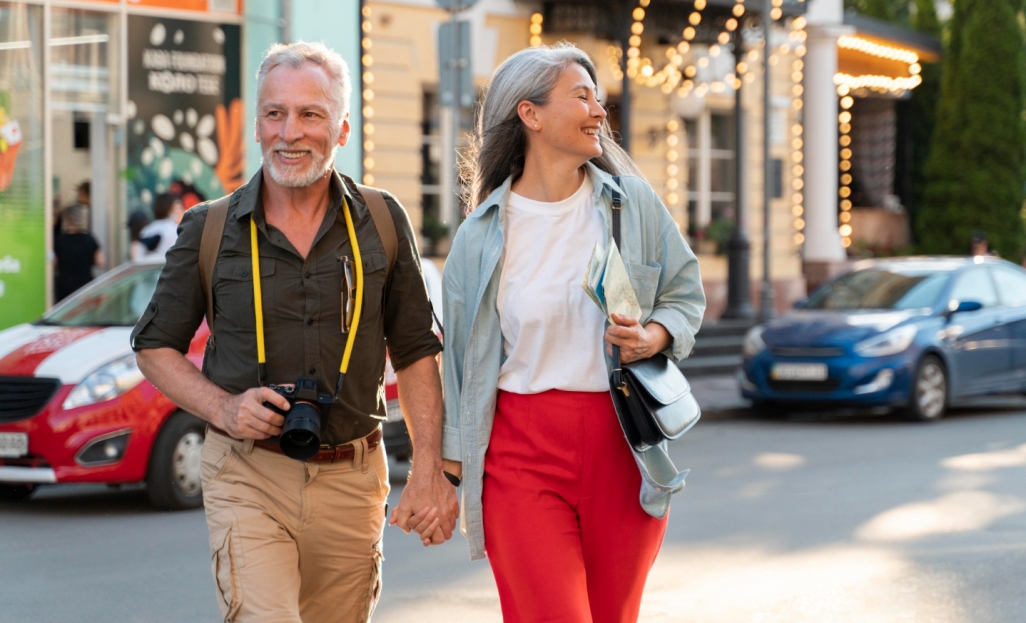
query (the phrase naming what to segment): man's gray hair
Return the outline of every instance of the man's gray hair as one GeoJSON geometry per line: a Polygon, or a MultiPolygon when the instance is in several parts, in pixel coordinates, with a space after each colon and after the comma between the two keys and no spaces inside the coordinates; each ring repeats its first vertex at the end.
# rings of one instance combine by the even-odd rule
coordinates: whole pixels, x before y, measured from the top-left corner
{"type": "Polygon", "coordinates": [[[349,67],[341,55],[319,42],[300,42],[286,44],[276,43],[268,50],[257,72],[257,93],[259,94],[267,74],[276,66],[283,65],[297,69],[307,62],[316,64],[325,70],[335,85],[336,97],[331,107],[337,116],[335,121],[340,122],[349,113],[352,88],[349,67]]]}

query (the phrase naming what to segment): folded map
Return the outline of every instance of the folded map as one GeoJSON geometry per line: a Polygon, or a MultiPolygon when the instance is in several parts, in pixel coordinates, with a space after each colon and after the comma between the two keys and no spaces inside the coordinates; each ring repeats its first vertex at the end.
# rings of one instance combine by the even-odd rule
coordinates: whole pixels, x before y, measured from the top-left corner
{"type": "Polygon", "coordinates": [[[624,262],[614,241],[610,239],[605,247],[597,241],[587,266],[582,286],[592,300],[596,303],[612,324],[616,324],[611,317],[615,314],[632,317],[639,321],[641,317],[641,309],[634,291],[624,262]]]}

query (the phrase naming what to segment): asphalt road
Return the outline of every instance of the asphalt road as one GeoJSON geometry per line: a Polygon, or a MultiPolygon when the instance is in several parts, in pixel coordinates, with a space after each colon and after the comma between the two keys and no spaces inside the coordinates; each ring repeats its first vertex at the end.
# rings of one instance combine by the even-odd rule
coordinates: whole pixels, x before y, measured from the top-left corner
{"type": "MultiPolygon", "coordinates": [[[[685,491],[675,499],[665,544],[648,583],[640,620],[648,622],[851,622],[1018,623],[1026,617],[1026,400],[1014,399],[956,412],[935,425],[908,424],[889,416],[840,417],[816,413],[763,423],[740,414],[704,420],[673,448],[677,465],[692,468],[685,491]]],[[[202,511],[169,513],[150,511],[141,488],[52,487],[25,504],[0,506],[0,622],[173,622],[217,620],[202,511]]],[[[385,589],[375,622],[452,623],[501,621],[496,593],[487,562],[468,563],[465,540],[458,536],[444,546],[427,549],[392,527],[386,531],[385,589]]],[[[393,475],[392,505],[397,502],[402,469],[393,475]]]]}

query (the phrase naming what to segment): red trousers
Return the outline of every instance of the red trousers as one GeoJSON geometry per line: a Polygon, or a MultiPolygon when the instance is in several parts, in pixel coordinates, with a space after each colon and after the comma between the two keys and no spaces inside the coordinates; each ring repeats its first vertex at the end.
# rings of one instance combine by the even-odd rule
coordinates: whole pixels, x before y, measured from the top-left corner
{"type": "Polygon", "coordinates": [[[667,519],[658,520],[645,513],[639,503],[640,473],[620,427],[609,394],[554,391],[533,395],[499,392],[494,423],[485,464],[483,512],[486,551],[497,583],[505,623],[636,623],[644,586],[663,539],[667,519]]]}

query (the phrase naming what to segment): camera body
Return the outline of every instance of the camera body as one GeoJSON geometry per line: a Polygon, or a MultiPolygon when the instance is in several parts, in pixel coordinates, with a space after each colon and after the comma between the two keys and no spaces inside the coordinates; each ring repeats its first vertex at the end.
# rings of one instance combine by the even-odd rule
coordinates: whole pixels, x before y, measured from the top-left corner
{"type": "Polygon", "coordinates": [[[297,460],[306,460],[314,456],[320,449],[320,435],[322,428],[322,421],[327,418],[333,399],[331,395],[318,392],[317,381],[310,377],[300,377],[292,387],[270,384],[269,388],[285,398],[290,403],[290,409],[285,411],[269,403],[263,404],[271,410],[284,416],[285,420],[279,440],[279,445],[284,455],[297,460]]]}

